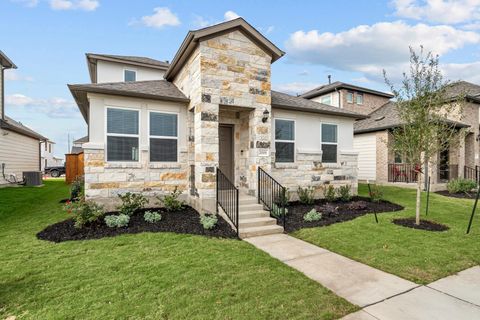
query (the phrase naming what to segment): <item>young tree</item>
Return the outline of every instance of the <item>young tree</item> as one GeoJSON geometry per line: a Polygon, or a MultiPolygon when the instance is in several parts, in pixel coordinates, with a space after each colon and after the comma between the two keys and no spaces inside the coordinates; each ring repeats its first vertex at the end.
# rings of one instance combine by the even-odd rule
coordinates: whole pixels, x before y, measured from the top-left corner
{"type": "Polygon", "coordinates": [[[414,166],[418,176],[417,183],[416,206],[416,224],[420,225],[420,211],[422,184],[421,175],[428,164],[435,163],[439,153],[449,148],[457,146],[464,137],[463,130],[457,129],[457,124],[462,119],[464,100],[462,95],[452,99],[449,89],[453,84],[443,78],[439,65],[439,58],[430,52],[425,53],[422,46],[418,55],[410,46],[410,73],[403,73],[403,79],[398,88],[388,79],[384,69],[384,79],[391,89],[396,101],[396,110],[401,121],[401,125],[392,131],[393,140],[390,145],[394,152],[404,155],[406,161],[414,166]]]}

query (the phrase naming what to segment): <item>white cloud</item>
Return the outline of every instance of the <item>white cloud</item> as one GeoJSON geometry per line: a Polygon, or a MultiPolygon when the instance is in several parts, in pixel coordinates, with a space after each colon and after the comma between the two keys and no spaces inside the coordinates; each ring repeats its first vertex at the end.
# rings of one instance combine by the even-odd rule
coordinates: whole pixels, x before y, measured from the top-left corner
{"type": "Polygon", "coordinates": [[[202,16],[198,15],[195,15],[195,17],[193,21],[193,25],[197,28],[204,28],[209,26],[212,24],[211,21],[210,21],[202,16]]]}
{"type": "Polygon", "coordinates": [[[307,76],[311,73],[307,70],[304,70],[300,72],[299,71],[298,75],[303,76],[307,76]]]}
{"type": "Polygon", "coordinates": [[[22,75],[15,70],[13,69],[7,69],[5,73],[5,80],[14,81],[30,81],[28,82],[34,81],[34,78],[30,76],[26,76],[22,75]]]}
{"type": "Polygon", "coordinates": [[[39,0],[11,0],[11,1],[16,3],[20,3],[27,7],[36,7],[38,4],[39,0]]]}
{"type": "Polygon", "coordinates": [[[241,16],[236,13],[236,12],[229,10],[224,13],[224,20],[226,21],[233,20],[240,17],[241,16]]]}
{"type": "Polygon", "coordinates": [[[18,94],[8,95],[5,98],[5,102],[6,106],[10,106],[18,108],[27,108],[31,112],[36,112],[44,114],[52,118],[71,118],[79,116],[79,112],[74,102],[73,101],[62,98],[55,97],[47,99],[39,99],[33,98],[22,94],[18,94]]]}
{"type": "Polygon", "coordinates": [[[100,4],[99,0],[50,0],[50,7],[54,10],[76,10],[93,11],[97,9],[100,5],[100,4]]]}
{"type": "Polygon", "coordinates": [[[290,82],[292,83],[274,84],[272,89],[282,92],[294,95],[301,94],[312,89],[321,85],[321,84],[317,83],[305,82],[290,82]]]}
{"type": "MultiPolygon", "coordinates": [[[[153,14],[149,16],[144,16],[140,19],[140,23],[146,26],[156,28],[162,28],[166,26],[177,26],[181,24],[179,18],[166,7],[156,7],[153,14]]],[[[135,20],[132,24],[138,23],[135,20]]]]}
{"type": "Polygon", "coordinates": [[[417,0],[394,0],[392,2],[395,9],[395,13],[398,17],[420,20],[426,20],[432,22],[450,24],[459,24],[480,19],[480,0],[425,0],[421,1],[417,0]]]}
{"type": "Polygon", "coordinates": [[[480,83],[480,60],[475,62],[465,63],[450,63],[441,65],[445,78],[454,81],[459,80],[463,80],[475,83],[480,83]]]}
{"type": "Polygon", "coordinates": [[[419,24],[411,26],[401,21],[396,22],[383,22],[372,25],[362,25],[340,33],[320,33],[316,30],[306,31],[298,31],[292,34],[286,44],[287,51],[291,59],[296,62],[324,65],[339,70],[359,72],[370,78],[382,79],[382,69],[392,70],[396,73],[400,73],[399,68],[403,69],[409,58],[409,46],[417,48],[423,45],[426,50],[441,55],[469,44],[480,43],[480,35],[475,32],[460,30],[450,26],[430,26],[423,24],[419,24]]]}

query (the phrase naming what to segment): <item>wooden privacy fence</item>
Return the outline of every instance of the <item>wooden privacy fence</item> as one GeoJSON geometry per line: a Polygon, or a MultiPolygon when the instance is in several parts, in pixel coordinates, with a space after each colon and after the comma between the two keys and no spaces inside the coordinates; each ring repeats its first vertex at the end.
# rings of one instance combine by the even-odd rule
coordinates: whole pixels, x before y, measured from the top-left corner
{"type": "Polygon", "coordinates": [[[66,172],[66,181],[67,183],[71,183],[79,176],[85,175],[84,174],[84,156],[83,151],[82,153],[76,154],[66,154],[65,168],[66,172]]]}

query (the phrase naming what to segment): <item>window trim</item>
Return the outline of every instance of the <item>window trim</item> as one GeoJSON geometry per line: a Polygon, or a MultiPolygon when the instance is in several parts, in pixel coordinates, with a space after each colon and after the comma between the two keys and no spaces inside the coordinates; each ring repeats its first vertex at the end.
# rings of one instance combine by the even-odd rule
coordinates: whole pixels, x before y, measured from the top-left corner
{"type": "Polygon", "coordinates": [[[164,163],[166,164],[179,163],[180,153],[179,141],[181,140],[179,139],[180,133],[180,113],[178,112],[169,111],[155,110],[148,110],[147,128],[148,136],[148,159],[149,163],[153,163],[160,164],[164,163]],[[168,136],[159,136],[151,135],[150,132],[150,114],[152,113],[174,114],[177,115],[177,135],[176,137],[168,136]],[[151,147],[150,140],[151,138],[162,139],[173,139],[177,140],[177,157],[176,161],[152,161],[150,156],[151,154],[151,147]]]}
{"type": "Polygon", "coordinates": [[[105,127],[104,132],[105,133],[104,138],[105,144],[104,149],[106,162],[111,163],[139,163],[141,155],[140,148],[141,119],[142,115],[142,110],[137,108],[122,107],[112,106],[105,106],[104,117],[105,117],[104,124],[105,127]],[[108,109],[114,109],[134,111],[138,112],[138,134],[128,134],[108,133],[108,109]],[[129,137],[138,138],[138,160],[108,160],[108,136],[125,137],[129,137]]]}
{"type": "Polygon", "coordinates": [[[338,123],[328,122],[320,122],[320,150],[322,150],[322,163],[334,164],[338,164],[339,162],[339,151],[338,147],[339,135],[339,131],[338,127],[339,127],[338,123]],[[336,127],[336,137],[337,142],[323,142],[322,128],[323,124],[330,125],[335,125],[336,127]],[[323,144],[330,145],[337,145],[336,160],[335,162],[324,162],[323,157],[323,147],[322,149],[323,144]]]}
{"type": "Polygon", "coordinates": [[[346,102],[352,104],[354,103],[354,91],[347,90],[346,95],[346,102]],[[348,99],[348,95],[350,92],[352,96],[352,100],[350,102],[348,99]]]}
{"type": "Polygon", "coordinates": [[[137,70],[135,69],[128,68],[124,68],[123,71],[123,80],[124,78],[123,82],[136,82],[137,80],[137,70]],[[127,81],[126,78],[126,71],[130,71],[135,73],[135,80],[133,81],[127,81]]]}
{"type": "Polygon", "coordinates": [[[293,161],[291,162],[277,162],[280,163],[285,163],[292,164],[296,163],[296,153],[297,155],[296,145],[297,131],[296,120],[292,118],[275,117],[273,123],[274,121],[273,136],[274,140],[275,156],[275,163],[277,163],[276,158],[276,142],[291,143],[293,143],[294,146],[293,151],[293,161]],[[276,120],[290,121],[294,123],[294,139],[292,140],[277,140],[276,137],[276,120]]]}
{"type": "Polygon", "coordinates": [[[332,102],[333,98],[331,93],[328,94],[323,96],[322,96],[320,100],[320,103],[325,104],[332,106],[332,102]],[[328,97],[329,101],[329,103],[327,103],[323,102],[323,99],[326,98],[328,97]]]}
{"type": "Polygon", "coordinates": [[[355,99],[355,103],[358,105],[363,105],[364,103],[364,94],[362,93],[358,93],[357,91],[355,99]],[[362,98],[362,102],[360,103],[358,103],[358,97],[361,96],[362,98]]]}

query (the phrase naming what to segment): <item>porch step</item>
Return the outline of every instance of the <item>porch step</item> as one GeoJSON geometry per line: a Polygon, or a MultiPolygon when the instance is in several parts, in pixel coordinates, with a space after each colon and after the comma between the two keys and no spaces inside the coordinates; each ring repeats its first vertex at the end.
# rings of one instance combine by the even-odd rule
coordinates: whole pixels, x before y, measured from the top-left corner
{"type": "Polygon", "coordinates": [[[258,200],[256,198],[250,197],[240,197],[239,200],[239,206],[245,205],[258,204],[258,200]]]}
{"type": "Polygon", "coordinates": [[[241,215],[239,221],[239,226],[241,229],[244,228],[257,227],[269,225],[275,225],[276,223],[276,219],[269,217],[261,217],[245,219],[241,215]]]}
{"type": "Polygon", "coordinates": [[[272,234],[283,233],[283,229],[282,227],[275,224],[276,225],[269,225],[256,227],[240,228],[239,231],[239,235],[241,239],[245,238],[257,236],[268,235],[272,234]]]}
{"type": "Polygon", "coordinates": [[[259,210],[243,211],[240,208],[239,211],[239,218],[240,220],[244,219],[248,219],[265,217],[269,217],[270,215],[268,211],[263,210],[259,210]]]}
{"type": "Polygon", "coordinates": [[[239,210],[240,212],[247,211],[263,210],[263,205],[259,204],[256,201],[255,203],[239,204],[239,210]]]}

